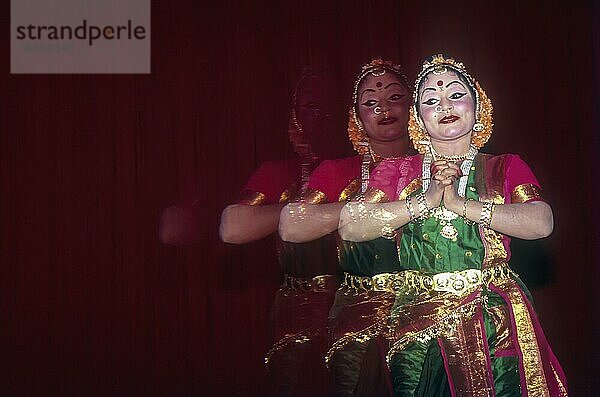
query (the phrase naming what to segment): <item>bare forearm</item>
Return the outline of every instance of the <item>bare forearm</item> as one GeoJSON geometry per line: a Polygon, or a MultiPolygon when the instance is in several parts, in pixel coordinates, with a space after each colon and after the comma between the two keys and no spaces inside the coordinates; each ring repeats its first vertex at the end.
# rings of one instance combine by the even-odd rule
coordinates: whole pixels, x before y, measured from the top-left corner
{"type": "Polygon", "coordinates": [[[283,204],[277,204],[258,206],[235,204],[229,206],[223,210],[219,232],[222,240],[225,242],[235,244],[243,244],[260,239],[276,231],[278,226],[279,216],[283,204]]]}
{"type": "Polygon", "coordinates": [[[159,238],[162,243],[170,245],[179,246],[192,244],[201,238],[201,233],[200,222],[198,218],[198,213],[193,206],[178,206],[174,205],[167,208],[162,213],[159,226],[159,238]]]}
{"type": "MultiPolygon", "coordinates": [[[[496,205],[493,214],[490,226],[495,231],[514,237],[531,240],[547,237],[552,233],[553,227],[553,216],[551,207],[547,203],[540,201],[535,202],[515,204],[496,205]]],[[[469,201],[467,205],[467,219],[474,221],[479,221],[481,214],[483,203],[476,201],[469,201]]]]}
{"type": "Polygon", "coordinates": [[[326,235],[336,230],[339,222],[339,216],[343,203],[337,203],[319,204],[314,204],[290,203],[281,211],[279,227],[279,234],[284,241],[295,242],[297,243],[311,241],[326,235]]]}

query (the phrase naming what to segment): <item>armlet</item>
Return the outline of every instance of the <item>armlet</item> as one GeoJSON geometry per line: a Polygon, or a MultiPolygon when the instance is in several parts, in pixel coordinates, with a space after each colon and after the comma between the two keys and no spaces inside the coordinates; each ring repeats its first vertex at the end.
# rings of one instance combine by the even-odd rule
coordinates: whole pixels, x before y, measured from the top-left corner
{"type": "Polygon", "coordinates": [[[353,180],[343,189],[338,198],[338,201],[341,202],[350,200],[359,190],[360,188],[361,182],[360,178],[358,178],[353,180]]]}
{"type": "Polygon", "coordinates": [[[366,192],[364,196],[364,201],[370,203],[382,203],[389,202],[389,199],[386,194],[381,190],[376,188],[370,187],[366,192]]]}
{"type": "Polygon", "coordinates": [[[531,184],[521,184],[514,188],[511,194],[511,203],[525,203],[531,201],[542,200],[541,189],[535,185],[531,184]]]}
{"type": "Polygon", "coordinates": [[[418,179],[413,179],[402,191],[399,195],[398,201],[403,200],[405,199],[420,188],[422,187],[422,182],[421,178],[416,178],[418,179]]]}

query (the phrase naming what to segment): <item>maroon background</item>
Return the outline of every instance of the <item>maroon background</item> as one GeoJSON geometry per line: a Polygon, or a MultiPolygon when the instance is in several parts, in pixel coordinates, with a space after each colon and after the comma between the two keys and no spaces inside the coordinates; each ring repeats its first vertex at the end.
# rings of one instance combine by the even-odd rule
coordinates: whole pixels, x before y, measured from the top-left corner
{"type": "Polygon", "coordinates": [[[186,1],[152,3],[152,75],[9,75],[9,2],[2,9],[3,43],[1,125],[0,356],[0,395],[259,395],[265,387],[265,375],[260,362],[268,346],[268,310],[279,279],[271,240],[240,247],[227,246],[218,241],[217,226],[221,209],[236,198],[238,190],[260,162],[290,154],[286,135],[289,92],[300,68],[305,65],[336,71],[344,109],[349,101],[351,84],[360,64],[377,55],[402,62],[413,79],[423,58],[440,51],[463,60],[478,78],[495,104],[495,133],[487,151],[519,153],[535,170],[555,211],[556,229],[548,244],[554,261],[553,280],[535,292],[537,308],[547,335],[562,362],[575,395],[592,395],[599,360],[598,333],[599,233],[597,220],[599,126],[600,8],[592,2],[534,2],[506,1],[494,6],[481,1],[343,1],[341,6],[325,1],[220,1],[212,2],[186,1]],[[195,247],[175,248],[158,244],[157,223],[163,207],[197,194],[203,206],[203,237],[195,247]]]}

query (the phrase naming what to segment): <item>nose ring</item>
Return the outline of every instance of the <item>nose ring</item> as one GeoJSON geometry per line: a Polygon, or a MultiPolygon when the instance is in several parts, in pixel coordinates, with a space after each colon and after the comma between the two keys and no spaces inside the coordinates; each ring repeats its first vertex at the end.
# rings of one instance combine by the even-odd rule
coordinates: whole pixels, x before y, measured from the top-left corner
{"type": "Polygon", "coordinates": [[[453,105],[449,105],[446,109],[443,109],[441,105],[437,105],[435,108],[435,112],[438,113],[440,113],[444,111],[448,112],[453,109],[453,105]]]}
{"type": "Polygon", "coordinates": [[[382,112],[382,110],[380,106],[376,106],[373,110],[373,112],[377,115],[381,114],[382,112]]]}

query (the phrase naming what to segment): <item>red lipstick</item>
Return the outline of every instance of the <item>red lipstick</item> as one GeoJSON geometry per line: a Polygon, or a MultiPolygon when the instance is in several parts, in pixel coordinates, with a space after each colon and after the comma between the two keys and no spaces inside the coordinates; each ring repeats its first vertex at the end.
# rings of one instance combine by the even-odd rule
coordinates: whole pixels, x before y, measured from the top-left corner
{"type": "Polygon", "coordinates": [[[378,124],[381,125],[387,125],[395,123],[398,119],[394,117],[386,117],[378,121],[378,124]]]}
{"type": "Polygon", "coordinates": [[[459,117],[454,115],[449,115],[444,117],[439,120],[439,124],[450,124],[454,122],[459,119],[459,117]]]}

